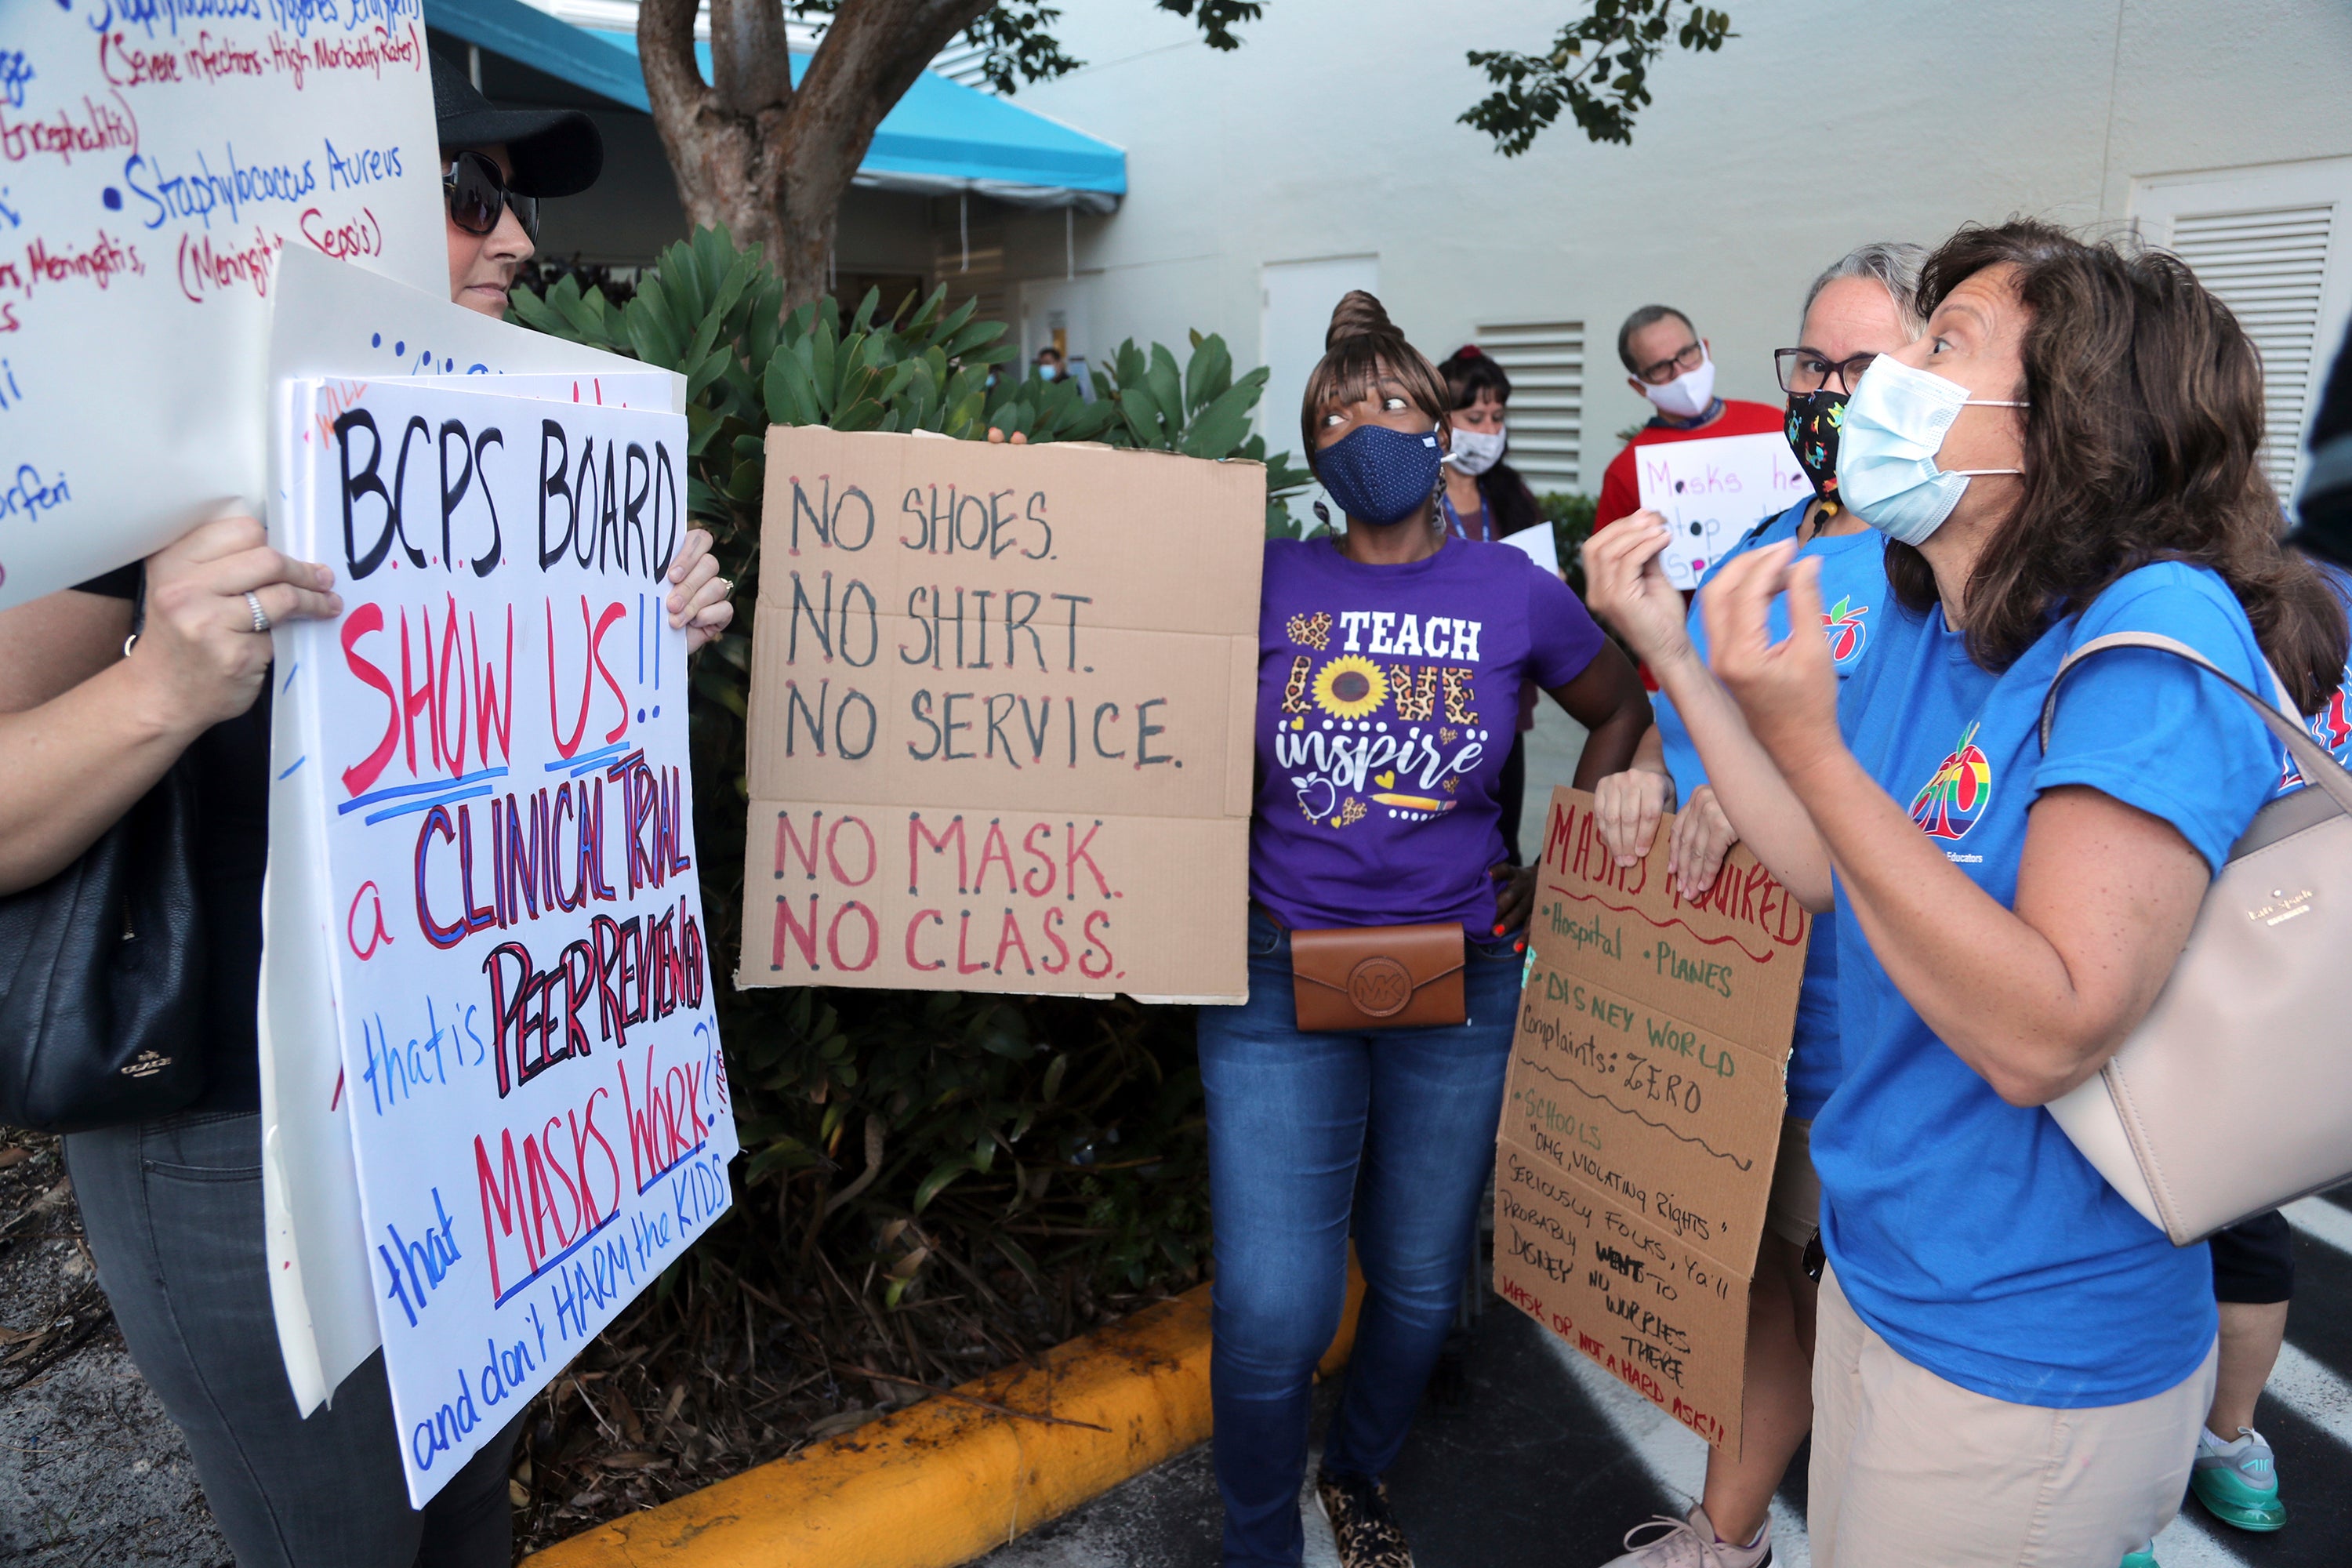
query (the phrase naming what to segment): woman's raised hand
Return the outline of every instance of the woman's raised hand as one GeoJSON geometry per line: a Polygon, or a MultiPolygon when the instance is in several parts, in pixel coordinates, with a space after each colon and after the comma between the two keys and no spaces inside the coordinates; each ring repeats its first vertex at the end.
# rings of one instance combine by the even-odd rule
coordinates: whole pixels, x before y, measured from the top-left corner
{"type": "Polygon", "coordinates": [[[292,559],[268,546],[263,526],[250,516],[226,515],[199,525],[147,559],[145,624],[130,658],[157,690],[166,727],[194,731],[244,713],[257,696],[271,658],[272,639],[256,628],[252,608],[257,602],[270,625],[305,618],[333,619],[342,612],[342,601],[331,590],[335,574],[324,565],[292,559]]]}
{"type": "Polygon", "coordinates": [[[1790,563],[1797,548],[1791,540],[1732,557],[1718,569],[1698,597],[1710,647],[1709,667],[1738,703],[1750,730],[1783,773],[1792,775],[1842,746],[1837,719],[1837,680],[1827,640],[1815,633],[1822,623],[1819,557],[1790,563]],[[1772,600],[1785,591],[1790,636],[1775,643],[1768,615],[1772,600]]]}
{"type": "Polygon", "coordinates": [[[1654,510],[1637,511],[1592,534],[1580,548],[1587,581],[1587,605],[1616,630],[1639,658],[1656,667],[1691,649],[1685,621],[1685,606],[1679,591],[1666,579],[1660,557],[1672,534],[1666,520],[1654,510]]]}
{"type": "Polygon", "coordinates": [[[1629,866],[1649,855],[1662,814],[1673,808],[1675,790],[1670,775],[1638,766],[1601,777],[1594,785],[1594,816],[1603,843],[1618,867],[1629,866]]]}
{"type": "Polygon", "coordinates": [[[731,582],[719,576],[719,563],[711,552],[713,542],[709,531],[698,528],[688,531],[667,575],[673,586],[665,602],[671,627],[686,630],[689,655],[705,644],[718,640],[732,619],[731,582]]]}

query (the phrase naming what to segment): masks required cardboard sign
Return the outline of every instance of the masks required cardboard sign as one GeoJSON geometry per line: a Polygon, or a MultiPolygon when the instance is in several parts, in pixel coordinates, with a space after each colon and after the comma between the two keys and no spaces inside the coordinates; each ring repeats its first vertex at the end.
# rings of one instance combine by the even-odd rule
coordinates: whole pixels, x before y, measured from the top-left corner
{"type": "Polygon", "coordinates": [[[1601,843],[1589,793],[1556,788],[1549,816],[1499,1140],[1496,1185],[1496,1289],[1712,1444],[1738,1451],[1748,1304],[1786,1100],[1785,1072],[1811,919],[1742,847],[1734,847],[1702,902],[1685,901],[1668,871],[1671,817],[1665,818],[1646,860],[1620,868],[1601,843]]]}
{"type": "MultiPolygon", "coordinates": [[[[423,10],[417,0],[373,0],[367,5],[132,5],[115,0],[29,0],[7,6],[0,43],[0,608],[46,594],[152,552],[226,500],[263,501],[268,409],[265,362],[275,263],[288,250],[348,262],[446,298],[447,268],[423,10]]],[[[383,373],[419,369],[383,355],[383,373]]]]}
{"type": "Polygon", "coordinates": [[[1695,588],[1706,570],[1759,522],[1811,496],[1812,488],[1782,436],[1753,434],[1650,444],[1633,448],[1640,504],[1666,517],[1673,537],[1660,558],[1668,579],[1679,588],[1695,588]]]}
{"type": "Polygon", "coordinates": [[[712,1003],[688,755],[685,637],[667,625],[664,574],[686,531],[685,419],[666,411],[600,407],[472,391],[442,382],[290,384],[286,534],[296,552],[334,564],[346,607],[338,623],[303,623],[279,634],[273,847],[299,815],[320,854],[273,859],[272,877],[310,876],[332,919],[330,975],[368,1266],[411,1500],[422,1503],[730,1205],[727,1163],[738,1148],[712,1003]]]}
{"type": "Polygon", "coordinates": [[[781,426],[771,431],[751,698],[742,985],[814,984],[1240,999],[1245,993],[1246,863],[1264,509],[1263,468],[1077,444],[1027,447],[781,426]]]}

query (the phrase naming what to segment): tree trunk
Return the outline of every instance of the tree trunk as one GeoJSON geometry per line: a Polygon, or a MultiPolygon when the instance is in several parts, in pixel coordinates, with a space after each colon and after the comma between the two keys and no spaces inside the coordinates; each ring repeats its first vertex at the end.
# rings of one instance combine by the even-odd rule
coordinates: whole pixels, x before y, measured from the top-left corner
{"type": "Polygon", "coordinates": [[[697,0],[641,0],[638,25],[639,49],[652,110],[690,225],[723,225],[741,246],[759,245],[784,283],[787,310],[826,293],[840,201],[880,121],[940,48],[990,7],[991,0],[843,0],[798,88],[789,79],[782,0],[712,0],[713,81],[704,82],[693,49],[697,0]]]}

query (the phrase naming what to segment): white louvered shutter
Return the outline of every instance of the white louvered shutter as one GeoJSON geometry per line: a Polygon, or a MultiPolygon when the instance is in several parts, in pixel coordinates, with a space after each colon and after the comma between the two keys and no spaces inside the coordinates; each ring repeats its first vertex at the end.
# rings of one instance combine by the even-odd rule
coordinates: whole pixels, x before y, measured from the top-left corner
{"type": "Polygon", "coordinates": [[[2291,502],[2303,464],[2303,440],[2346,323],[2352,238],[2352,158],[2136,180],[2133,210],[2144,238],[2174,250],[2236,314],[2263,357],[2266,409],[2263,464],[2283,500],[2291,502]]]}
{"type": "Polygon", "coordinates": [[[1580,481],[1582,395],[1584,388],[1584,327],[1581,321],[1480,324],[1475,342],[1503,369],[1513,384],[1507,426],[1509,440],[1507,458],[1538,496],[1549,491],[1574,491],[1586,488],[1580,481]]]}

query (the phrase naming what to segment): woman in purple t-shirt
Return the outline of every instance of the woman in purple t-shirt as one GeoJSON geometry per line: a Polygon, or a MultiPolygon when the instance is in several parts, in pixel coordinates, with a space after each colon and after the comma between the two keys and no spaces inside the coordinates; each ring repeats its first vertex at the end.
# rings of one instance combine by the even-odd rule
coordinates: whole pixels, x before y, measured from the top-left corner
{"type": "Polygon", "coordinates": [[[1580,787],[1627,765],[1651,713],[1634,670],[1564,584],[1514,547],[1456,538],[1435,520],[1452,399],[1430,362],[1403,340],[1369,293],[1341,300],[1302,408],[1303,436],[1318,477],[1349,517],[1344,535],[1266,544],[1251,861],[1250,1001],[1200,1010],[1199,1046],[1207,1104],[1216,1261],[1213,1394],[1226,1564],[1291,1568],[1303,1555],[1297,1495],[1306,1463],[1311,1377],[1342,1313],[1350,1221],[1367,1285],[1345,1395],[1327,1439],[1318,1493],[1350,1567],[1408,1560],[1379,1479],[1395,1458],[1453,1319],[1498,1121],[1533,876],[1507,863],[1496,796],[1526,680],[1543,687],[1591,731],[1574,779],[1580,787]],[[1291,931],[1455,923],[1465,928],[1465,1023],[1454,1026],[1307,1032],[1298,1027],[1291,970],[1291,931]]]}

